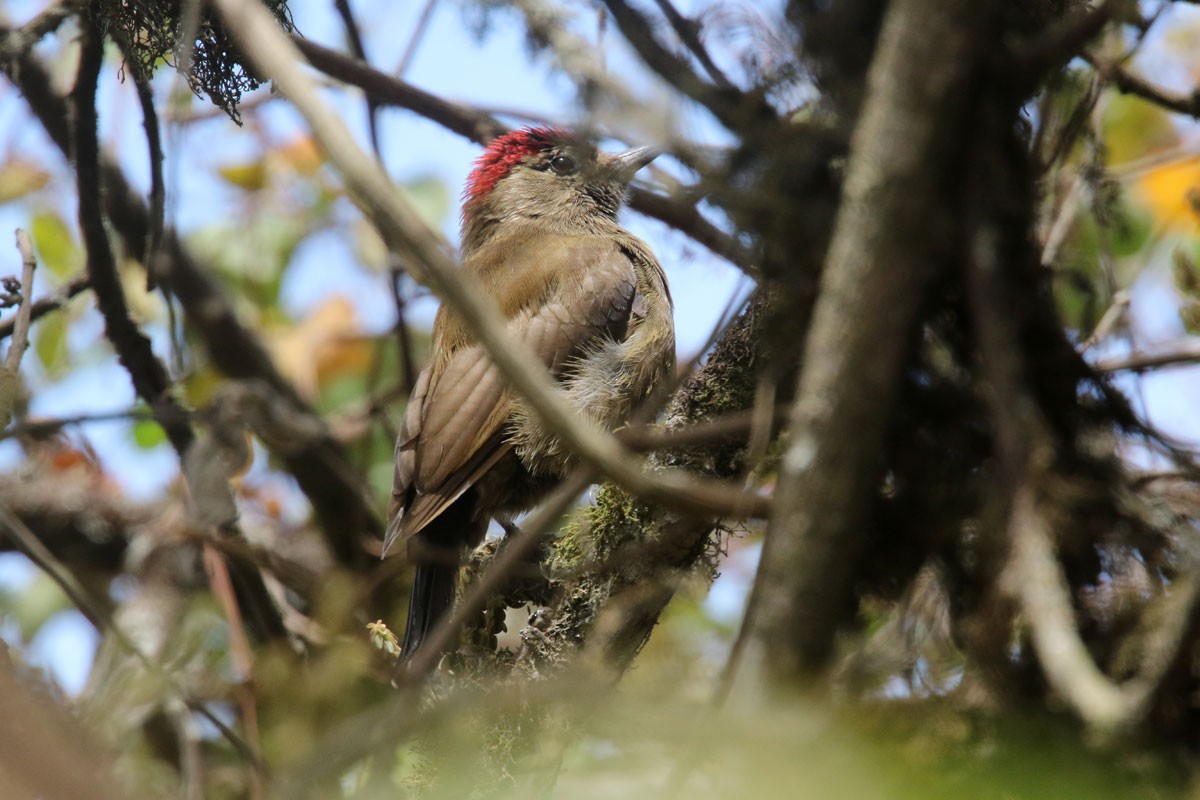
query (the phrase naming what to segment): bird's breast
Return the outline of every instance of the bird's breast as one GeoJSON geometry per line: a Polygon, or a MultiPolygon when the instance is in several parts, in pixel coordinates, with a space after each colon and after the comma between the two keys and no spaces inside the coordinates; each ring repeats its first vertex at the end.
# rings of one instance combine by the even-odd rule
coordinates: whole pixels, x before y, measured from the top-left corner
{"type": "MultiPolygon", "coordinates": [[[[559,383],[559,389],[570,406],[603,430],[610,431],[625,423],[656,386],[672,372],[674,365],[674,336],[670,327],[644,324],[636,325],[624,341],[601,338],[589,344],[564,373],[559,383]]],[[[544,426],[536,415],[519,400],[509,427],[516,454],[528,470],[535,475],[564,476],[575,463],[574,456],[559,438],[544,426]]]]}

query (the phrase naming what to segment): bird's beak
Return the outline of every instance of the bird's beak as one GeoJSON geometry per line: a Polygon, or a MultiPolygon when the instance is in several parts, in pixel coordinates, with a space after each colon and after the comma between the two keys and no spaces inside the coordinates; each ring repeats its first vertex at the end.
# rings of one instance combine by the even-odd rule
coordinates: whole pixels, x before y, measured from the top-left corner
{"type": "Polygon", "coordinates": [[[635,173],[655,159],[662,152],[659,148],[644,146],[611,156],[609,160],[609,166],[620,179],[625,182],[631,181],[635,173]]]}

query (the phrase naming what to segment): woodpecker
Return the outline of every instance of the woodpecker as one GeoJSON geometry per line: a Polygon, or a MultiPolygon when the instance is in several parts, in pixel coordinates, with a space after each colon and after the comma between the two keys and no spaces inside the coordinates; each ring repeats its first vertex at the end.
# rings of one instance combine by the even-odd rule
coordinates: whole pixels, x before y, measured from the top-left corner
{"type": "MultiPolygon", "coordinates": [[[[647,245],[620,226],[617,217],[633,175],[658,154],[649,147],[614,155],[602,153],[590,142],[562,129],[539,127],[508,132],[491,142],[475,163],[465,188],[461,220],[461,270],[501,310],[509,335],[526,346],[548,368],[565,400],[581,414],[608,431],[617,428],[675,368],[673,304],[663,269],[647,245]]],[[[402,653],[408,660],[454,603],[462,554],[480,543],[492,516],[517,514],[536,505],[572,469],[575,457],[506,383],[459,313],[443,304],[434,322],[430,359],[416,380],[396,442],[394,482],[383,553],[404,539],[416,568],[402,653]]]]}

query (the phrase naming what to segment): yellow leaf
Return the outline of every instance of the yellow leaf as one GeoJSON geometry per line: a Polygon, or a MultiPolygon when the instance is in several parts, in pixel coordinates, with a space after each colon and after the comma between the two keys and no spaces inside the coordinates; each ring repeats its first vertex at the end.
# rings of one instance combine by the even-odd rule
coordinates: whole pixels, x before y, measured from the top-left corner
{"type": "Polygon", "coordinates": [[[19,158],[14,158],[0,165],[0,204],[11,202],[46,186],[50,179],[50,174],[37,165],[30,161],[19,158]]]}
{"type": "Polygon", "coordinates": [[[41,261],[56,277],[63,277],[76,271],[83,266],[83,255],[74,238],[72,231],[63,218],[53,211],[44,211],[35,214],[31,222],[31,232],[41,261]]]}
{"type": "Polygon", "coordinates": [[[218,168],[218,174],[229,183],[246,191],[258,191],[263,189],[267,182],[267,171],[264,161],[257,161],[226,165],[218,168]]]}

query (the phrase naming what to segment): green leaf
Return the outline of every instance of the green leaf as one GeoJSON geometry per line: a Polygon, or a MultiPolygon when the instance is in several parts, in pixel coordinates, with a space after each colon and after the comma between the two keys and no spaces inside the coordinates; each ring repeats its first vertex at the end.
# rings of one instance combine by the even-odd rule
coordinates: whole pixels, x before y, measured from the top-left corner
{"type": "Polygon", "coordinates": [[[437,178],[428,175],[400,185],[401,191],[413,205],[418,215],[431,227],[436,229],[440,227],[451,206],[451,197],[445,183],[437,178]]]}
{"type": "Polygon", "coordinates": [[[272,212],[257,214],[243,226],[216,225],[198,230],[189,237],[189,244],[203,257],[215,263],[224,274],[239,281],[241,288],[260,304],[270,306],[276,304],[282,275],[295,250],[304,239],[319,227],[318,221],[272,212]]]}
{"type": "Polygon", "coordinates": [[[166,443],[167,439],[165,432],[159,424],[151,420],[139,420],[132,427],[132,436],[135,443],[141,449],[152,449],[166,443]]]}
{"type": "Polygon", "coordinates": [[[1139,252],[1150,239],[1154,221],[1152,215],[1125,202],[1120,205],[1119,213],[1109,229],[1114,254],[1118,256],[1128,256],[1139,252]]]}
{"type": "Polygon", "coordinates": [[[32,638],[46,621],[59,612],[71,607],[69,600],[56,583],[44,573],[37,573],[31,583],[21,594],[20,600],[13,609],[13,614],[21,632],[22,638],[27,641],[32,638]]]}
{"type": "Polygon", "coordinates": [[[43,211],[34,215],[31,225],[31,234],[42,264],[57,277],[65,277],[78,271],[83,265],[82,253],[74,237],[71,229],[59,215],[52,211],[43,211]]]}
{"type": "Polygon", "coordinates": [[[48,376],[57,377],[61,375],[66,365],[67,351],[67,343],[66,339],[68,319],[66,314],[59,312],[42,318],[36,325],[33,335],[33,344],[34,350],[43,368],[48,376]]]}
{"type": "Polygon", "coordinates": [[[1102,122],[1109,165],[1118,164],[1136,159],[1171,146],[1179,142],[1179,133],[1169,115],[1157,105],[1132,95],[1125,95],[1110,91],[1104,99],[1102,122]]]}

